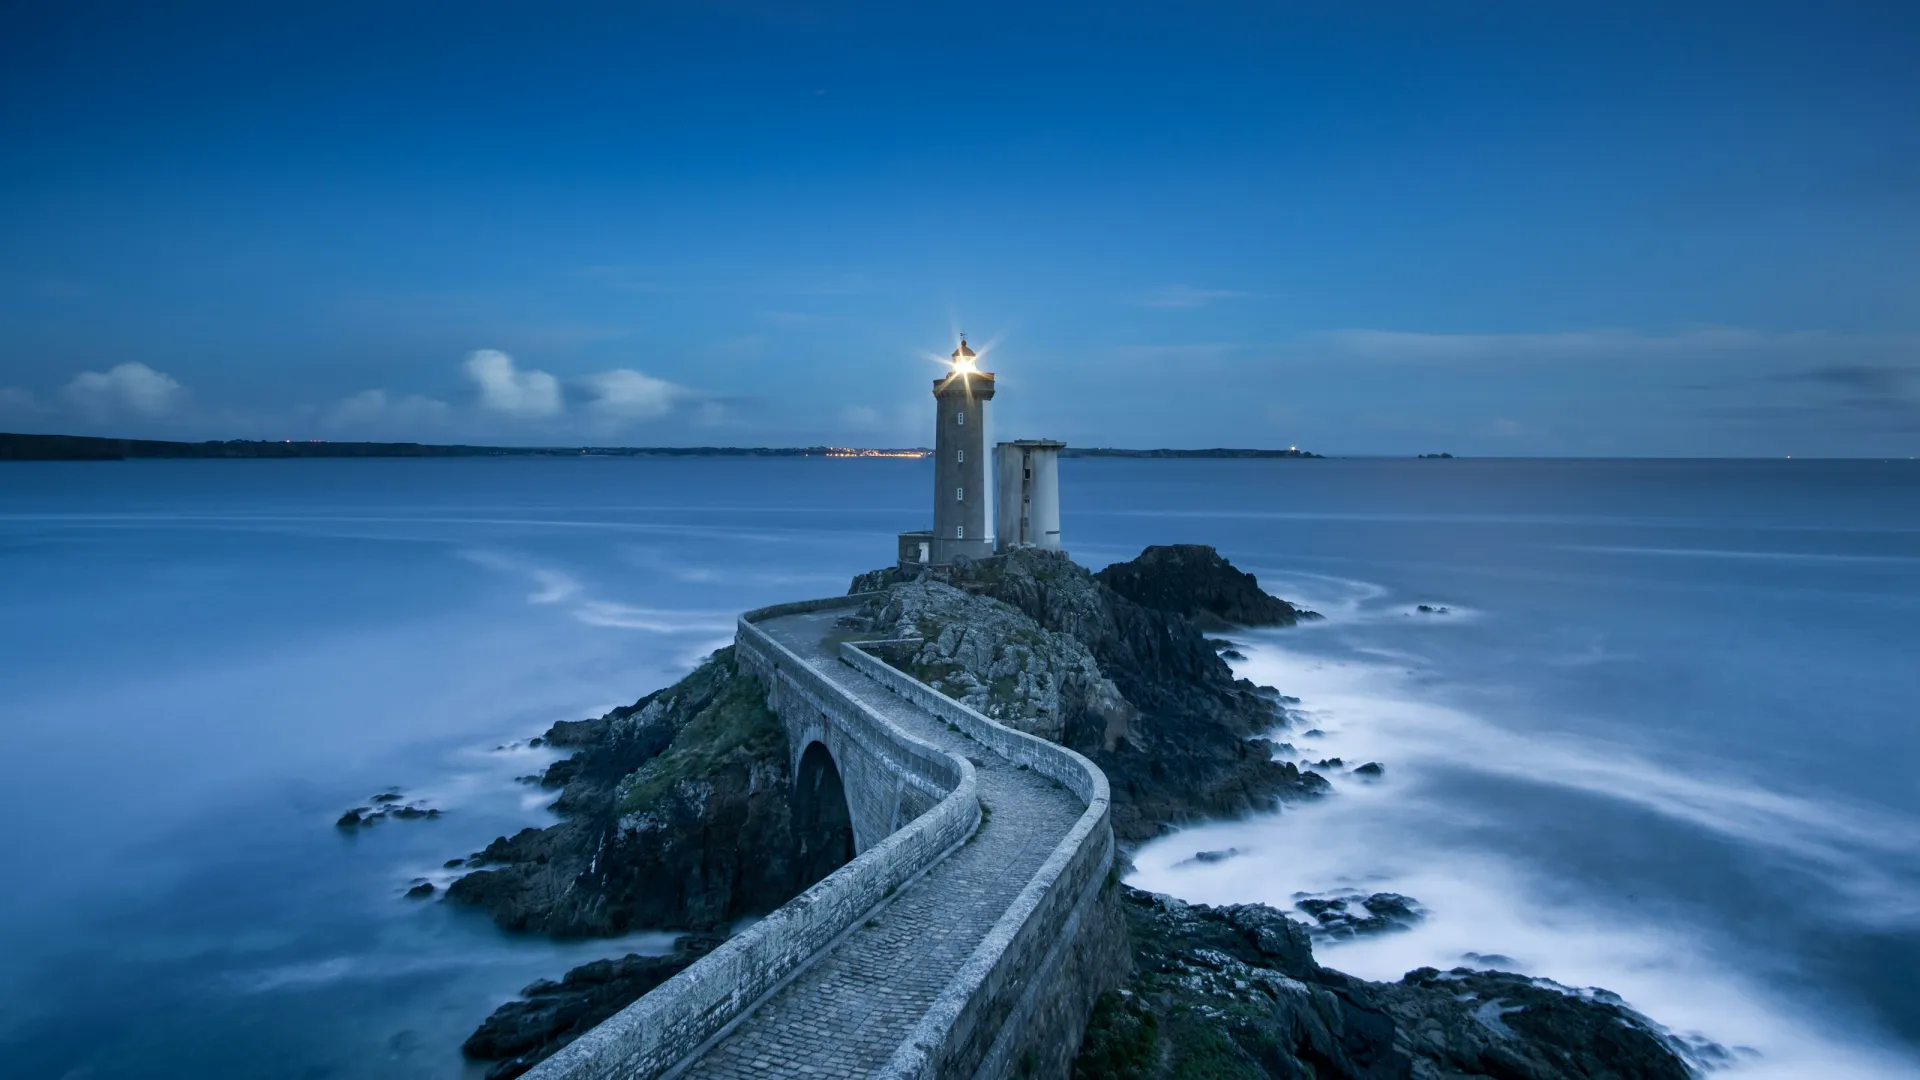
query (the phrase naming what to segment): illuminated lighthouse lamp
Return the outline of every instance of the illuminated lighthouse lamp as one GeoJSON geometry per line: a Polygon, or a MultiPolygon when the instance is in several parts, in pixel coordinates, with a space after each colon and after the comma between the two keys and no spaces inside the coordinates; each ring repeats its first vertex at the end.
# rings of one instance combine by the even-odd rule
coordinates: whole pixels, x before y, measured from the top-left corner
{"type": "Polygon", "coordinates": [[[962,337],[960,344],[951,355],[950,362],[954,375],[977,373],[976,354],[962,337]]]}

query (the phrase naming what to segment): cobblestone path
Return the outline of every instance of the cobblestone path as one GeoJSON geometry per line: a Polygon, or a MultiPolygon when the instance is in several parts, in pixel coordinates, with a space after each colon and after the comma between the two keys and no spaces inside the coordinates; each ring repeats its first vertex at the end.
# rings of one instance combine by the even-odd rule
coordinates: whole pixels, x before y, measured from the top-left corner
{"type": "Polygon", "coordinates": [[[988,816],[976,837],[905,888],[876,917],[855,930],[774,995],[682,1075],[701,1079],[775,1076],[859,1077],[885,1065],[913,1026],[1086,809],[1071,792],[1051,780],[1013,764],[841,662],[826,640],[839,610],[770,619],[759,626],[836,684],[918,738],[968,757],[976,765],[979,798],[988,816]]]}

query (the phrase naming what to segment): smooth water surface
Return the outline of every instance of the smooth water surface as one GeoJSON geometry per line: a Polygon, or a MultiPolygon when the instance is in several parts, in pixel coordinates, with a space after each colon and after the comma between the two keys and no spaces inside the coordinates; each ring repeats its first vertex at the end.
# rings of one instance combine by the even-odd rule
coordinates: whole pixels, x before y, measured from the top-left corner
{"type": "MultiPolygon", "coordinates": [[[[482,917],[402,893],[496,835],[548,820],[548,794],[514,781],[549,759],[524,743],[553,721],[591,715],[665,684],[730,637],[734,613],[764,603],[843,591],[849,575],[887,561],[894,531],[926,524],[927,462],[806,459],[13,463],[0,468],[0,730],[9,751],[0,795],[14,866],[0,906],[0,1060],[25,1077],[449,1077],[463,1073],[457,1042],[520,985],[596,956],[665,949],[668,934],[561,944],[502,936],[482,917]],[[333,819],[390,784],[447,812],[343,834],[333,819]]],[[[1186,830],[1139,851],[1134,883],[1199,900],[1291,902],[1292,893],[1350,887],[1410,893],[1433,912],[1415,932],[1321,949],[1324,961],[1373,978],[1495,953],[1502,967],[1617,991],[1672,1028],[1734,1047],[1735,1075],[1920,1076],[1920,729],[1920,467],[1910,462],[1070,461],[1061,467],[1067,547],[1095,568],[1154,542],[1211,542],[1275,591],[1328,614],[1311,627],[1246,635],[1246,674],[1302,698],[1290,740],[1301,758],[1384,761],[1386,778],[1370,785],[1335,774],[1336,797],[1274,815],[1186,830]],[[1199,849],[1244,852],[1212,865],[1178,865],[1199,849]]]]}

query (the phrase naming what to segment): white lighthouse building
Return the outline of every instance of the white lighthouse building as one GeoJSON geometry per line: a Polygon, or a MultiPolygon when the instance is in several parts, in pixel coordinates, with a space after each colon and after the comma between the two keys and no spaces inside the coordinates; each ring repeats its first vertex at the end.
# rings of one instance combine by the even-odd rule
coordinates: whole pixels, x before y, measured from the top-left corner
{"type": "Polygon", "coordinates": [[[996,513],[996,537],[998,551],[1028,546],[1060,551],[1058,456],[1065,444],[1055,440],[1030,439],[998,443],[995,449],[997,494],[996,513]]]}
{"type": "Polygon", "coordinates": [[[963,338],[950,357],[950,371],[934,382],[935,412],[933,529],[899,534],[900,565],[949,565],[960,555],[974,560],[1024,545],[1059,550],[1060,534],[1057,460],[1064,443],[1050,440],[1015,440],[994,447],[995,470],[990,475],[986,450],[987,404],[995,396],[995,374],[977,370],[977,355],[963,338]],[[992,474],[998,474],[998,497],[989,485],[992,474]]]}

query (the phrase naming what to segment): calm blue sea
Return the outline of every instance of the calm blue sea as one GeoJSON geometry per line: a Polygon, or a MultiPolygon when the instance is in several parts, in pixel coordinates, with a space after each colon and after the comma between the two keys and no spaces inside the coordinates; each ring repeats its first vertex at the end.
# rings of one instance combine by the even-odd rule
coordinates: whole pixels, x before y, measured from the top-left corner
{"type": "MultiPolygon", "coordinates": [[[[0,798],[7,886],[0,890],[0,1073],[24,1077],[456,1077],[459,1039],[521,985],[595,956],[664,949],[666,934],[562,945],[499,935],[483,917],[402,896],[416,879],[449,880],[441,862],[548,816],[541,793],[512,781],[548,760],[523,742],[555,720],[589,716],[664,684],[730,636],[733,613],[756,604],[843,591],[850,574],[885,562],[896,530],[924,525],[930,465],[899,460],[504,460],[64,463],[0,465],[0,798]],[[344,835],[333,819],[390,784],[447,812],[344,835]]],[[[1730,1076],[1920,1077],[1920,463],[1902,462],[1071,461],[1061,465],[1066,546],[1095,568],[1154,542],[1210,542],[1277,592],[1329,616],[1308,628],[1245,635],[1244,673],[1300,697],[1296,755],[1385,763],[1380,783],[1336,779],[1336,797],[1274,815],[1189,829],[1139,851],[1134,883],[1201,901],[1266,900],[1342,888],[1407,892],[1432,912],[1415,932],[1322,949],[1326,962],[1374,978],[1477,954],[1562,984],[1609,987],[1675,1030],[1736,1047],[1730,1076]],[[1236,857],[1196,866],[1194,851],[1231,849],[1236,857]]]]}

